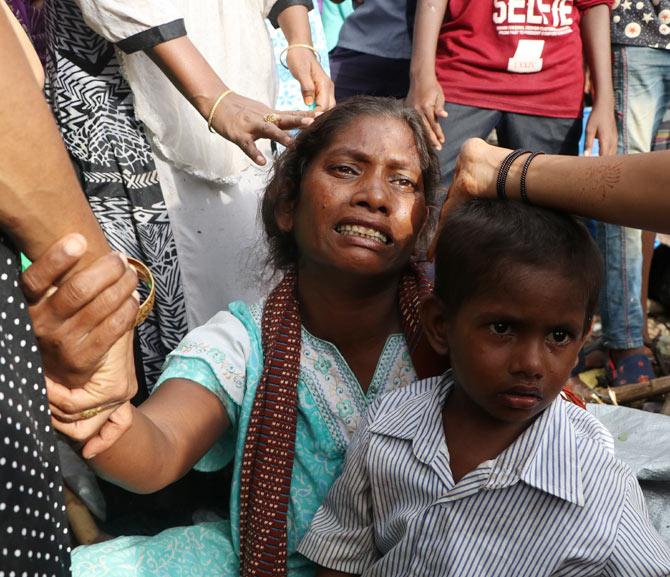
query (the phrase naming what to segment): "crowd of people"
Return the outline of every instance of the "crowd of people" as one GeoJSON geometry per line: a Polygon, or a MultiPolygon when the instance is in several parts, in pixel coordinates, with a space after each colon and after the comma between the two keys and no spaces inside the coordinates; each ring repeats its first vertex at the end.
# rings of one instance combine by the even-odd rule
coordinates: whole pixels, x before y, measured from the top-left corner
{"type": "Polygon", "coordinates": [[[593,364],[585,350],[597,314],[602,322],[599,348],[610,388],[656,379],[646,350],[641,229],[670,234],[669,151],[650,152],[670,102],[670,0],[495,0],[256,0],[227,4],[210,0],[0,0],[0,576],[303,576],[390,575],[667,577],[670,573],[668,534],[648,514],[643,492],[632,470],[614,455],[612,435],[567,384],[575,369],[593,364]],[[201,503],[193,484],[167,495],[168,509],[187,500],[188,519],[147,530],[108,528],[92,544],[71,541],[59,447],[66,443],[102,481],[109,508],[151,509],[153,505],[129,496],[161,491],[201,471],[227,503],[192,516],[201,503]]]}

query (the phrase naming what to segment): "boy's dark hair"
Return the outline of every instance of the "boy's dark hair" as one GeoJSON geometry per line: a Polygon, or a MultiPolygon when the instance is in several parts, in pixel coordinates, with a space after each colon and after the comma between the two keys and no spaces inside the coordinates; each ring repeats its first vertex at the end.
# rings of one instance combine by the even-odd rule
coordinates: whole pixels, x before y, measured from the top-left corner
{"type": "Polygon", "coordinates": [[[511,265],[519,264],[534,266],[546,270],[559,270],[582,288],[586,310],[584,330],[588,330],[597,306],[603,271],[602,256],[586,228],[570,215],[518,202],[487,199],[475,199],[462,204],[446,217],[437,244],[435,271],[435,291],[445,305],[448,315],[454,315],[468,299],[486,292],[498,285],[511,265]]]}
{"type": "Polygon", "coordinates": [[[299,255],[292,233],[286,233],[280,230],[276,221],[277,212],[281,206],[295,206],[299,198],[302,177],[309,165],[320,152],[331,143],[335,136],[352,122],[363,116],[396,119],[405,122],[414,134],[420,161],[426,206],[432,206],[439,186],[439,164],[419,115],[412,109],[406,107],[401,100],[366,96],[355,96],[316,118],[314,122],[299,133],[292,146],[284,151],[274,164],[272,177],[266,188],[261,207],[261,215],[269,250],[268,263],[276,270],[286,270],[296,263],[299,255]]]}

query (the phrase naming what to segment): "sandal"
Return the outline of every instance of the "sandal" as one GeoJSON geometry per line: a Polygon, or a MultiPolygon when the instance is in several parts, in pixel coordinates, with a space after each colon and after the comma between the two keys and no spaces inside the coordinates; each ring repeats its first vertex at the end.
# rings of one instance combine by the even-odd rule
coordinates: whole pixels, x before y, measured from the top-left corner
{"type": "Polygon", "coordinates": [[[602,341],[599,337],[598,339],[584,345],[578,354],[578,362],[572,370],[570,375],[574,377],[581,375],[580,374],[595,368],[601,367],[605,359],[601,361],[599,357],[598,362],[594,363],[592,358],[589,363],[587,358],[596,352],[601,353],[602,358],[607,356],[607,350],[602,341]]]}
{"type": "Polygon", "coordinates": [[[644,382],[648,382],[656,377],[648,357],[645,354],[637,353],[624,358],[615,364],[610,355],[608,366],[608,374],[610,386],[615,387],[630,384],[634,384],[644,382]]]}

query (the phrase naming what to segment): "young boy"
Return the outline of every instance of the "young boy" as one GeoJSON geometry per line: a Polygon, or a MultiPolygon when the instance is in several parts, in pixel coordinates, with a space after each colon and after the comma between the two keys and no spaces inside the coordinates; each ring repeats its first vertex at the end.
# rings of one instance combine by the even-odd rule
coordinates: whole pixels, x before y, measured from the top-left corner
{"type": "Polygon", "coordinates": [[[591,325],[601,280],[601,258],[586,230],[571,217],[519,203],[477,199],[461,206],[447,218],[438,244],[435,295],[425,306],[424,325],[434,349],[450,358],[452,369],[440,378],[426,379],[382,396],[370,408],[351,443],[342,475],[335,483],[298,550],[324,568],[320,575],[504,577],[580,576],[663,577],[670,575],[670,552],[648,520],[641,490],[630,469],[613,457],[611,436],[588,412],[558,397],[591,325]]]}

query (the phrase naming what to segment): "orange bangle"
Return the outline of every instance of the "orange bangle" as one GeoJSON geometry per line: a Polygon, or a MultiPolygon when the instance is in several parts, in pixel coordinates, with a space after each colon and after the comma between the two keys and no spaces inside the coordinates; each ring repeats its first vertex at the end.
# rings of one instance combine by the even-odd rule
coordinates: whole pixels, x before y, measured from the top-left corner
{"type": "Polygon", "coordinates": [[[135,326],[138,326],[146,320],[153,308],[155,300],[155,284],[153,276],[150,270],[145,264],[138,260],[127,256],[128,263],[134,268],[137,273],[139,280],[145,283],[149,289],[149,294],[145,301],[140,306],[136,317],[135,326]]]}

